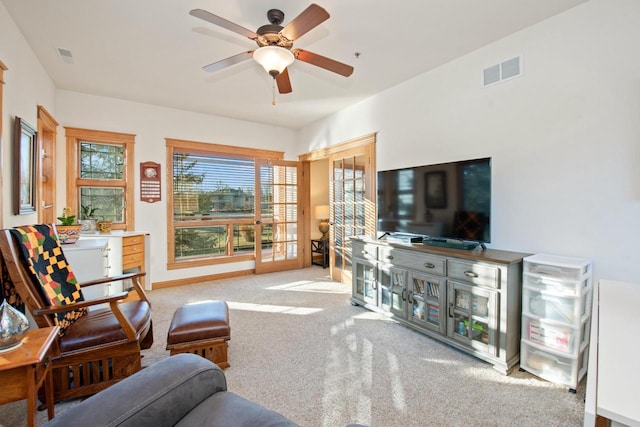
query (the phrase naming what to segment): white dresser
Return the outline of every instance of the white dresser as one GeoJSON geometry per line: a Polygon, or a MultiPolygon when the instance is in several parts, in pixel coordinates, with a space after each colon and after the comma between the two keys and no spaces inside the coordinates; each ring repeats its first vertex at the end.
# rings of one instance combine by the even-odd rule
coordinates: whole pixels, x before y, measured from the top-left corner
{"type": "MultiPolygon", "coordinates": [[[[92,280],[103,278],[108,276],[108,239],[83,239],[82,237],[74,244],[69,244],[61,245],[66,258],[79,283],[86,282],[92,280]]],[[[110,284],[89,287],[82,290],[85,299],[92,299],[112,294],[121,290],[114,290],[110,284]]]]}
{"type": "MultiPolygon", "coordinates": [[[[91,234],[82,234],[79,241],[103,240],[107,240],[108,255],[107,270],[107,275],[111,277],[124,273],[137,272],[145,272],[146,274],[141,282],[146,290],[150,290],[152,286],[150,266],[150,237],[149,233],[143,232],[138,232],[114,230],[110,233],[103,234],[99,233],[91,234]]],[[[122,290],[114,290],[116,293],[122,290]]]]}

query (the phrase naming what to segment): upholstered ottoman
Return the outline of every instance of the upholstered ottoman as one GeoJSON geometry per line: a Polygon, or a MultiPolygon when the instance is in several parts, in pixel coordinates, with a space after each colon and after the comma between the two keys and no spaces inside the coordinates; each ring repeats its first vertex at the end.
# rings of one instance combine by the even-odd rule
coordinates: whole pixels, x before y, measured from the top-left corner
{"type": "Polygon", "coordinates": [[[227,303],[223,301],[206,301],[199,303],[185,305],[177,309],[172,319],[167,335],[167,345],[166,349],[170,351],[170,355],[182,353],[191,353],[199,355],[210,360],[223,369],[230,366],[227,359],[228,340],[230,339],[230,329],[227,303]]]}

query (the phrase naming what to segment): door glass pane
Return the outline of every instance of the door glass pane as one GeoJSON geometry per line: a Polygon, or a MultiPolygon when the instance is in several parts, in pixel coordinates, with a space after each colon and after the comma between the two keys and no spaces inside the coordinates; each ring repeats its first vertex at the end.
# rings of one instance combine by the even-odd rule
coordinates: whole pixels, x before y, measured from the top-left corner
{"type": "Polygon", "coordinates": [[[435,325],[439,325],[440,323],[440,309],[439,305],[432,303],[428,302],[427,305],[427,322],[428,322],[435,325]]]}
{"type": "Polygon", "coordinates": [[[341,248],[336,247],[335,251],[334,252],[334,257],[335,261],[334,264],[335,268],[342,269],[343,267],[343,252],[341,248]]]}
{"type": "Polygon", "coordinates": [[[468,337],[469,317],[459,313],[454,316],[454,333],[466,337],[468,337]]]}
{"type": "Polygon", "coordinates": [[[341,180],[343,179],[343,175],[342,160],[335,160],[333,166],[333,170],[334,180],[341,180]]]}
{"type": "Polygon", "coordinates": [[[413,297],[413,307],[412,314],[413,320],[422,321],[426,320],[425,319],[425,301],[420,298],[413,297]]]}
{"type": "Polygon", "coordinates": [[[471,336],[473,340],[478,341],[484,344],[488,344],[488,335],[489,327],[487,322],[479,321],[473,318],[472,325],[471,336]]]}
{"type": "Polygon", "coordinates": [[[382,288],[381,291],[381,305],[384,307],[389,307],[391,303],[391,294],[390,289],[386,288],[382,288]]]}
{"type": "Polygon", "coordinates": [[[390,283],[392,301],[391,302],[391,308],[392,310],[401,314],[404,314],[404,310],[405,284],[405,272],[398,272],[394,270],[387,270],[387,277],[389,277],[390,283]]]}
{"type": "Polygon", "coordinates": [[[262,247],[263,249],[267,248],[271,248],[273,241],[273,225],[271,224],[263,224],[261,228],[262,228],[262,247]]]}
{"type": "Polygon", "coordinates": [[[354,193],[355,189],[353,181],[345,181],[344,184],[344,199],[345,203],[352,203],[355,201],[355,197],[354,193]]]}
{"type": "Polygon", "coordinates": [[[354,182],[355,188],[355,201],[360,203],[364,202],[364,194],[365,188],[364,181],[359,179],[354,182]]]}
{"type": "Polygon", "coordinates": [[[484,317],[488,316],[489,306],[489,299],[490,298],[478,295],[472,295],[472,309],[473,313],[484,317]]]}
{"type": "Polygon", "coordinates": [[[353,157],[347,157],[343,159],[344,174],[344,178],[345,180],[349,180],[353,178],[354,174],[353,169],[354,171],[355,162],[353,157]]]}
{"type": "Polygon", "coordinates": [[[286,208],[286,221],[291,222],[295,222],[297,221],[298,209],[296,205],[288,205],[286,208]]]}
{"type": "Polygon", "coordinates": [[[356,215],[355,222],[356,226],[361,227],[365,227],[365,206],[362,204],[358,204],[360,205],[356,205],[356,215]]]}
{"type": "Polygon", "coordinates": [[[465,291],[455,288],[454,292],[455,296],[455,308],[469,311],[471,307],[471,292],[465,291]]]}

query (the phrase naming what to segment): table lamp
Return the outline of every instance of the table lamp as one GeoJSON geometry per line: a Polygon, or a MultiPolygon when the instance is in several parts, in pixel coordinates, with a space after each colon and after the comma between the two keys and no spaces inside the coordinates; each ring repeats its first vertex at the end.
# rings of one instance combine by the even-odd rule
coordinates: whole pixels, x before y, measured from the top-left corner
{"type": "Polygon", "coordinates": [[[322,234],[322,239],[328,240],[329,236],[329,225],[328,221],[330,216],[330,209],[329,205],[319,205],[315,207],[315,218],[320,220],[319,226],[319,230],[322,234]]]}

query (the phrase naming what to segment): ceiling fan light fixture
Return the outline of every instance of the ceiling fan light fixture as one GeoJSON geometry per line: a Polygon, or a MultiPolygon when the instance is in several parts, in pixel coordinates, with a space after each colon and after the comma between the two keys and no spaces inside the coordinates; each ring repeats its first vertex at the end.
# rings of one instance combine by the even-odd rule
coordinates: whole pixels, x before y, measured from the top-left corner
{"type": "Polygon", "coordinates": [[[284,71],[284,69],[294,62],[294,56],[292,52],[285,48],[277,46],[263,46],[253,52],[253,59],[258,63],[274,78],[284,71]]]}

